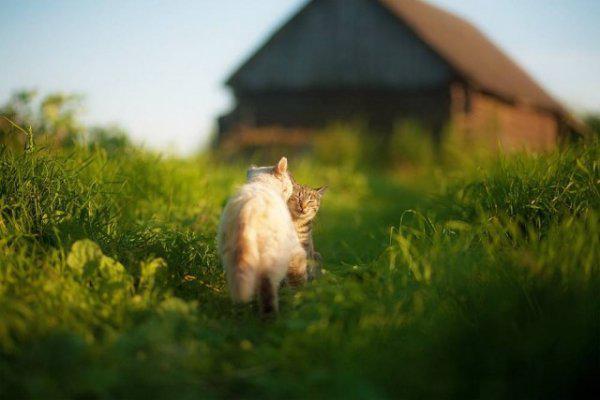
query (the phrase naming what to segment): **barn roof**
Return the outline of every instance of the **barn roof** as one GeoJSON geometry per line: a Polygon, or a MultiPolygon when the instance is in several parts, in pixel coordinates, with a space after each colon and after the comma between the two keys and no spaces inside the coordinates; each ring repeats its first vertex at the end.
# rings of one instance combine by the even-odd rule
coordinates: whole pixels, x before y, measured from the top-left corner
{"type": "MultiPolygon", "coordinates": [[[[380,4],[405,25],[436,54],[450,66],[459,77],[481,91],[491,94],[510,102],[524,104],[561,114],[566,114],[561,105],[548,94],[538,83],[474,26],[465,20],[451,13],[420,0],[365,0],[375,2],[380,4]]],[[[269,48],[291,23],[310,7],[323,0],[312,0],[289,21],[274,33],[227,81],[228,85],[235,87],[239,77],[248,72],[252,62],[268,52],[269,48]]]]}
{"type": "Polygon", "coordinates": [[[417,35],[444,59],[465,79],[480,89],[499,96],[509,101],[523,103],[558,112],[562,112],[562,106],[556,101],[530,76],[472,24],[461,18],[451,13],[419,0],[378,0],[399,18],[411,27],[417,35]]]}

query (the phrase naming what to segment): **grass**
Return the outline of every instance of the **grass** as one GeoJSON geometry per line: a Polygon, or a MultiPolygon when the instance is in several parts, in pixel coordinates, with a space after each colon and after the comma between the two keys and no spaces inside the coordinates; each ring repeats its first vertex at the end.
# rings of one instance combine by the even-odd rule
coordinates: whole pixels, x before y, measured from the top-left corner
{"type": "Polygon", "coordinates": [[[357,168],[355,162],[332,165],[307,159],[289,160],[297,179],[312,185],[329,184],[316,229],[315,243],[325,260],[325,276],[298,291],[282,290],[281,315],[274,323],[261,323],[253,306],[231,306],[215,249],[215,234],[221,207],[244,176],[243,165],[223,165],[206,156],[189,159],[170,159],[133,149],[108,155],[101,150],[52,151],[41,149],[18,154],[5,149],[0,153],[0,398],[399,398],[572,398],[598,388],[600,349],[600,242],[600,172],[598,143],[541,156],[517,155],[457,168],[424,168],[407,176],[357,168]]]}

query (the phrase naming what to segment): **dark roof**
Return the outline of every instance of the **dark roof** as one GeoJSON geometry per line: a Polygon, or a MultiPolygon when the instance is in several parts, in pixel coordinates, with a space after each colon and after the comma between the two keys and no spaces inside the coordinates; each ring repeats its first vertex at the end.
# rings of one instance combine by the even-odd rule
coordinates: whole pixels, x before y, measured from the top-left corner
{"type": "Polygon", "coordinates": [[[378,0],[386,7],[413,29],[416,34],[443,58],[466,80],[480,89],[499,96],[511,102],[525,103],[545,109],[562,113],[562,106],[556,101],[521,68],[474,26],[465,20],[451,13],[419,0],[378,0]]]}
{"type": "MultiPolygon", "coordinates": [[[[461,78],[477,89],[512,103],[527,104],[531,106],[564,115],[566,114],[561,105],[548,94],[538,83],[474,26],[460,17],[420,0],[366,0],[380,4],[405,25],[461,78]]],[[[239,79],[244,73],[248,76],[256,60],[277,42],[291,24],[311,7],[323,0],[311,0],[285,24],[281,27],[227,80],[227,84],[235,87],[239,79]]]]}

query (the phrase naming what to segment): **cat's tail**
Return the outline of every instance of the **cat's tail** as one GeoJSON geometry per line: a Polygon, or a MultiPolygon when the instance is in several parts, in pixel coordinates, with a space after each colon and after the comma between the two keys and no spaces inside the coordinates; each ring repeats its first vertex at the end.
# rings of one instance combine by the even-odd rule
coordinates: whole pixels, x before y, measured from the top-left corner
{"type": "Polygon", "coordinates": [[[255,242],[254,231],[247,226],[247,219],[243,217],[244,211],[242,211],[239,225],[237,233],[234,262],[235,262],[232,279],[230,279],[230,289],[233,300],[239,302],[246,303],[251,301],[256,291],[256,287],[258,256],[254,243],[255,242]]]}
{"type": "Polygon", "coordinates": [[[262,317],[265,318],[273,316],[277,313],[278,309],[277,289],[267,274],[264,273],[260,275],[258,285],[258,300],[260,312],[262,317]]]}

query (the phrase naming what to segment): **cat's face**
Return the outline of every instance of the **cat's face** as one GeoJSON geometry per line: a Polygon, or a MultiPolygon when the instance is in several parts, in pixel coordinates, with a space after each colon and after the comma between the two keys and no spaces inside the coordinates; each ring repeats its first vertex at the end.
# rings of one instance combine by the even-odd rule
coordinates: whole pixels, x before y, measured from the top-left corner
{"type": "Polygon", "coordinates": [[[287,169],[287,159],[283,156],[275,166],[259,167],[250,167],[247,172],[247,178],[248,182],[257,180],[266,175],[269,175],[274,177],[280,182],[283,198],[287,201],[292,194],[293,190],[293,184],[289,173],[287,169]]]}
{"type": "Polygon", "coordinates": [[[315,217],[320,207],[321,199],[327,187],[322,187],[317,189],[313,189],[309,187],[294,183],[292,195],[288,201],[288,207],[294,220],[305,220],[310,221],[315,217]]]}

